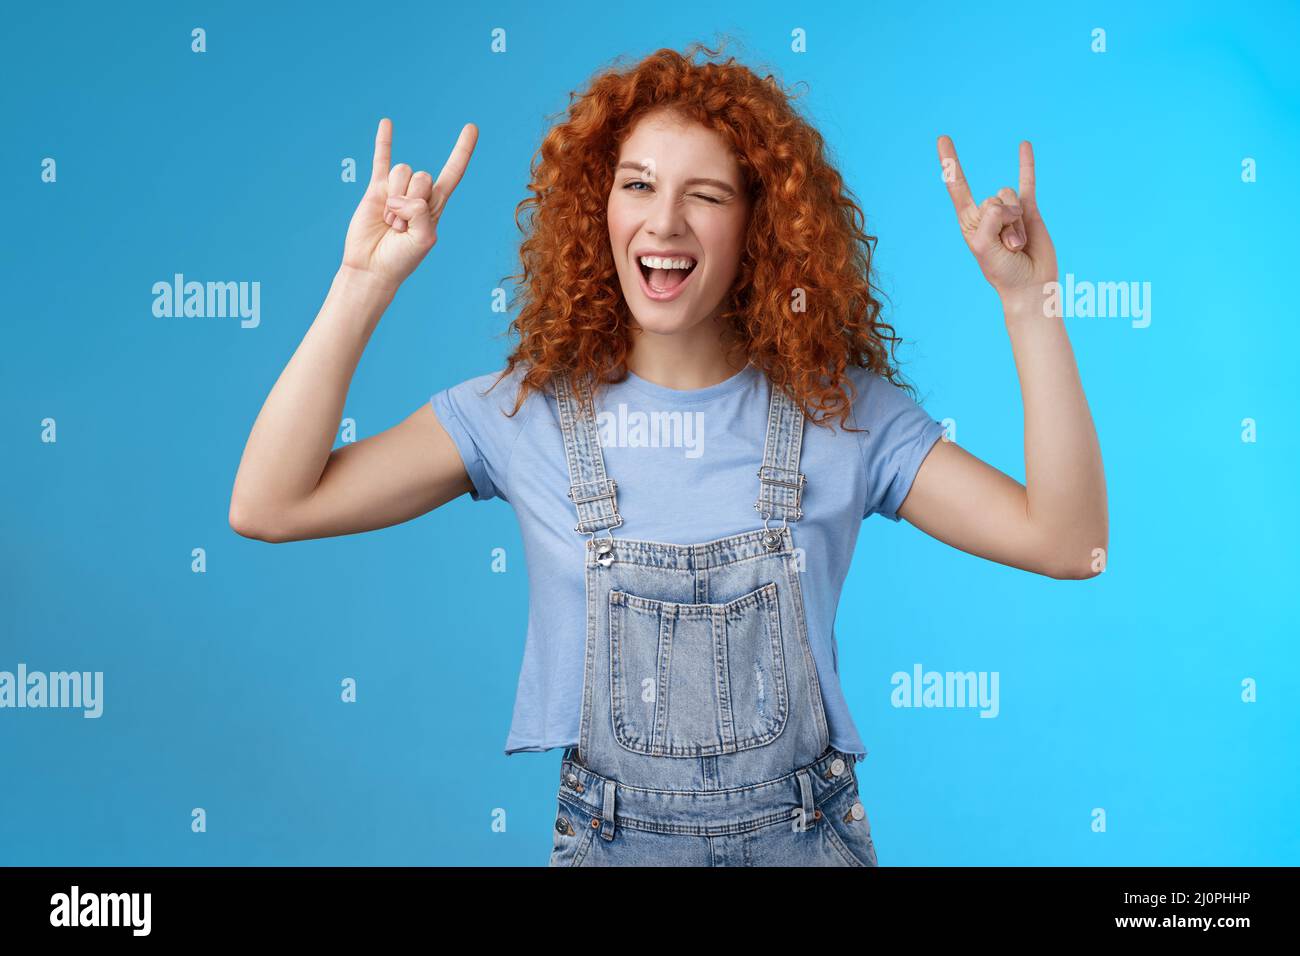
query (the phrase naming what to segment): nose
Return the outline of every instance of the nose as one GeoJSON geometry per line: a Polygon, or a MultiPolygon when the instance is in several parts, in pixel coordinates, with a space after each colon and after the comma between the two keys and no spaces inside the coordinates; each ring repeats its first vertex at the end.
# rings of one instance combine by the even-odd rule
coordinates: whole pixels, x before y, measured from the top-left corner
{"type": "Polygon", "coordinates": [[[680,235],[684,228],[684,214],[681,206],[677,201],[671,190],[665,188],[655,194],[651,209],[647,213],[646,228],[648,233],[657,237],[668,237],[680,235]]]}

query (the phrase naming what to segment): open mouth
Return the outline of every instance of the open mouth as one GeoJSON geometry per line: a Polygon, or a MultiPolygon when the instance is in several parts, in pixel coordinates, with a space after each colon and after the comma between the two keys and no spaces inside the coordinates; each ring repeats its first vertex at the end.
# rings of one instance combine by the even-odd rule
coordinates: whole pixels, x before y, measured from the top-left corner
{"type": "Polygon", "coordinates": [[[693,262],[687,269],[653,269],[643,264],[638,256],[636,263],[641,275],[643,290],[648,297],[657,301],[667,301],[675,298],[688,283],[696,270],[699,261],[693,262]]]}

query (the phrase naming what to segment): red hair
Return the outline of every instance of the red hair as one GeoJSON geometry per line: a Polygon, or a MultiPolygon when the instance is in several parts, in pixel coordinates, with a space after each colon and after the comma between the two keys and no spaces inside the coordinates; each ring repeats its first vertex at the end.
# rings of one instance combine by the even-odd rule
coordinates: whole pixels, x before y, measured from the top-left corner
{"type": "Polygon", "coordinates": [[[881,307],[871,275],[875,238],[864,231],[865,217],[840,175],[826,157],[822,135],[793,108],[790,95],[771,74],[762,78],[731,56],[724,62],[693,62],[698,48],[716,59],[721,53],[695,42],[684,54],[662,48],[629,68],[599,73],[582,95],[571,94],[567,118],[549,130],[532,162],[528,196],[516,206],[515,222],[524,234],[515,302],[523,306],[508,328],[520,337],[497,384],[518,366],[525,367],[512,416],[532,389],[543,391],[556,373],[587,376],[594,386],[625,380],[634,319],[624,299],[610,247],[606,209],[621,144],[642,116],[662,108],[717,132],[735,153],[752,205],[736,281],[722,305],[723,346],[728,355],[752,362],[821,424],[837,414],[846,428],[855,390],[845,371],[850,365],[870,369],[908,391],[889,355],[900,340],[880,317],[881,307]],[[519,220],[525,211],[530,213],[527,228],[519,220]]]}

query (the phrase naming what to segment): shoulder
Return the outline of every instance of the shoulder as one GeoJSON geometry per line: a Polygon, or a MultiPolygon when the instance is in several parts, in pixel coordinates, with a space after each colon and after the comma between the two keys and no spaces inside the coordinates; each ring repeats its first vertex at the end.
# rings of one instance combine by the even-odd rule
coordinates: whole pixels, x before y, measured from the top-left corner
{"type": "Polygon", "coordinates": [[[512,419],[521,424],[535,405],[546,397],[535,390],[530,391],[513,417],[505,418],[514,410],[525,372],[523,368],[519,366],[507,373],[504,369],[479,374],[445,387],[432,396],[435,409],[443,408],[475,418],[486,418],[492,413],[508,421],[512,419]]]}
{"type": "Polygon", "coordinates": [[[932,416],[906,388],[873,371],[859,368],[851,370],[851,378],[858,389],[853,401],[853,427],[863,430],[857,433],[862,453],[866,487],[864,517],[876,511],[895,521],[899,520],[897,513],[923,460],[944,432],[944,426],[932,416]]]}
{"type": "Polygon", "coordinates": [[[884,375],[869,369],[855,366],[845,371],[845,376],[852,385],[852,413],[854,426],[870,432],[902,417],[926,417],[920,403],[904,385],[896,384],[884,375]]]}
{"type": "Polygon", "coordinates": [[[546,401],[545,394],[532,390],[515,410],[524,370],[518,367],[507,374],[504,369],[473,376],[435,392],[429,400],[434,413],[455,444],[475,487],[475,499],[501,496],[510,501],[510,465],[514,449],[539,404],[546,401]]]}
{"type": "Polygon", "coordinates": [[[499,403],[508,399],[512,405],[524,373],[522,368],[517,368],[506,374],[505,368],[474,375],[449,386],[445,390],[454,392],[461,397],[475,397],[486,398],[490,395],[499,403]]]}

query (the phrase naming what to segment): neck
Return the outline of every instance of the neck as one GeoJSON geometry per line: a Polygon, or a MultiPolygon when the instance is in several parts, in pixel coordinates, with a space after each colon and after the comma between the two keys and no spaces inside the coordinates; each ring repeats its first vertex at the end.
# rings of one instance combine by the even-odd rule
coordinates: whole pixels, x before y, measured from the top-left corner
{"type": "Polygon", "coordinates": [[[666,335],[637,330],[627,361],[628,368],[639,377],[664,387],[682,390],[706,388],[726,380],[744,369],[747,363],[742,357],[739,365],[729,361],[722,348],[720,332],[713,322],[703,322],[688,332],[666,335]]]}

